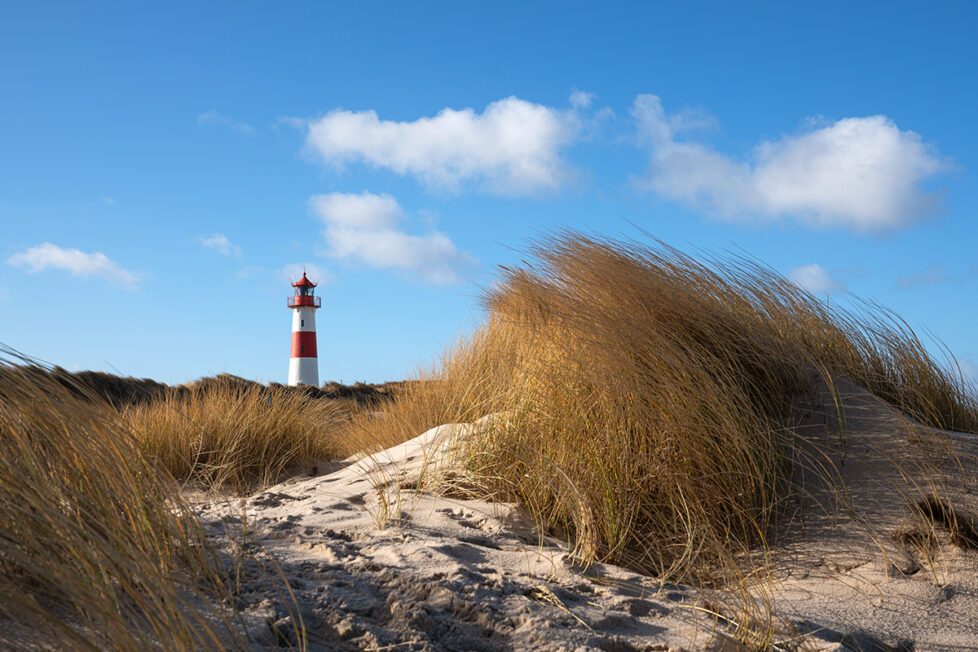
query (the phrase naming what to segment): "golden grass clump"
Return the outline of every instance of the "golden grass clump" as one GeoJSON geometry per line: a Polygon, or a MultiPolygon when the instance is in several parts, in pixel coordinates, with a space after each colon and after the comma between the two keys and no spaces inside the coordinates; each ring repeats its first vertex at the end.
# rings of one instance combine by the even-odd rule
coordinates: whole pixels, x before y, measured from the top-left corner
{"type": "Polygon", "coordinates": [[[470,422],[489,413],[501,413],[469,444],[469,463],[482,492],[522,502],[546,529],[568,535],[582,561],[609,561],[661,576],[703,580],[734,569],[737,555],[765,541],[790,498],[798,452],[792,430],[792,406],[816,384],[844,374],[919,422],[942,429],[978,432],[978,403],[972,388],[933,359],[906,323],[876,306],[860,304],[853,310],[832,306],[802,290],[772,270],[745,259],[698,261],[660,243],[615,242],[567,231],[531,246],[532,262],[519,269],[504,269],[501,281],[487,293],[488,321],[471,339],[456,346],[424,382],[412,385],[394,402],[353,420],[349,428],[386,446],[445,422],[470,422]]]}
{"type": "Polygon", "coordinates": [[[221,594],[216,563],[207,551],[203,536],[170,477],[147,458],[109,404],[77,387],[70,390],[47,371],[33,365],[15,366],[0,360],[0,629],[4,646],[49,649],[217,649],[231,630],[212,624],[222,622],[202,615],[203,596],[221,594]]]}
{"type": "Polygon", "coordinates": [[[271,485],[285,477],[288,472],[303,468],[307,472],[315,461],[337,457],[337,447],[334,443],[334,430],[345,420],[348,410],[335,401],[312,398],[302,393],[282,388],[267,388],[254,383],[242,384],[211,382],[200,386],[171,390],[160,400],[130,406],[124,410],[124,419],[147,454],[156,459],[178,480],[190,481],[204,489],[224,489],[239,493],[271,485]]]}

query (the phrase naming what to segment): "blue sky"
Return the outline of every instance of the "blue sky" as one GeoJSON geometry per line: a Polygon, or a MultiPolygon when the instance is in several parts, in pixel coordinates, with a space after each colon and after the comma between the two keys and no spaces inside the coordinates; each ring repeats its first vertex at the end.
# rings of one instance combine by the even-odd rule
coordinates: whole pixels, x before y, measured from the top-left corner
{"type": "Polygon", "coordinates": [[[0,342],[70,369],[99,369],[174,383],[222,372],[282,383],[288,374],[290,277],[306,266],[319,279],[325,307],[318,314],[320,378],[348,381],[402,379],[480,321],[479,294],[499,265],[515,263],[528,239],[560,226],[635,237],[637,226],[684,250],[746,251],[817,292],[875,299],[943,340],[971,371],[977,370],[978,172],[976,4],[970,3],[538,3],[88,3],[32,2],[0,6],[0,342]]]}

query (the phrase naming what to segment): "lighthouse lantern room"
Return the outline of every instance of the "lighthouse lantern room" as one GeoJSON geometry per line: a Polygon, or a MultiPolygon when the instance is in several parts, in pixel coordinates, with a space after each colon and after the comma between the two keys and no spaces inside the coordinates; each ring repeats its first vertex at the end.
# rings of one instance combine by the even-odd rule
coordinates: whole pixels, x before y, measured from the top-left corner
{"type": "Polygon", "coordinates": [[[291,350],[288,385],[292,386],[304,384],[318,386],[318,363],[315,318],[315,311],[321,307],[321,297],[314,296],[314,289],[317,284],[310,282],[304,270],[301,280],[291,284],[294,289],[294,295],[288,298],[287,305],[293,312],[291,350]]]}

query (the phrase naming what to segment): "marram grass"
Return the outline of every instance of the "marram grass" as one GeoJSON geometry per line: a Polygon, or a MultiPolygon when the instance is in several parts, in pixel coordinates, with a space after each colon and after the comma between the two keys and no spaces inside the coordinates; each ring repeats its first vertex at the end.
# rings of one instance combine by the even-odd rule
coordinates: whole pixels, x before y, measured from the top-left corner
{"type": "Polygon", "coordinates": [[[336,454],[328,432],[349,408],[344,401],[314,400],[304,393],[217,378],[185,388],[151,387],[151,395],[142,391],[147,382],[111,377],[76,377],[61,370],[44,368],[6,348],[0,361],[0,646],[26,649],[161,650],[245,649],[251,645],[234,611],[236,582],[230,579],[245,556],[230,562],[215,554],[181,492],[178,480],[197,489],[243,492],[271,484],[311,462],[336,454]],[[109,396],[137,397],[139,401],[110,400],[109,396]]]}
{"type": "Polygon", "coordinates": [[[125,422],[145,452],[158,461],[178,480],[190,482],[202,488],[227,490],[240,494],[279,482],[290,472],[308,471],[316,461],[337,457],[339,449],[333,434],[345,419],[345,410],[335,401],[312,398],[284,388],[268,388],[255,384],[240,387],[233,384],[214,382],[180,392],[172,390],[159,400],[130,406],[123,411],[125,422]]]}
{"type": "Polygon", "coordinates": [[[145,455],[112,408],[80,387],[68,389],[45,370],[32,365],[16,367],[0,363],[0,631],[4,632],[2,645],[27,649],[170,650],[218,649],[235,641],[232,629],[223,625],[221,609],[205,607],[224,595],[217,561],[207,550],[202,533],[171,478],[145,455]]]}
{"type": "Polygon", "coordinates": [[[780,513],[792,499],[792,478],[797,456],[792,405],[815,385],[845,375],[921,423],[941,429],[978,432],[978,400],[961,376],[935,361],[906,323],[881,308],[861,303],[849,311],[805,292],[775,272],[747,259],[698,261],[660,243],[618,242],[566,231],[532,245],[525,266],[507,270],[486,297],[488,320],[478,332],[449,351],[442,362],[391,404],[352,420],[349,430],[387,445],[445,422],[470,422],[492,412],[502,414],[469,445],[470,491],[522,502],[544,528],[567,535],[583,562],[609,561],[661,576],[702,581],[741,573],[735,560],[745,551],[765,544],[780,513]]]}

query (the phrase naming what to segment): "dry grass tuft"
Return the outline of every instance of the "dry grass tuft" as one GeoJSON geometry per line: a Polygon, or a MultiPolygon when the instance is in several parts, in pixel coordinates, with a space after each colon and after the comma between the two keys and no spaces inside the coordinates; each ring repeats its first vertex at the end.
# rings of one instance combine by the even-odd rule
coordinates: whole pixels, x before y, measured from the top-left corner
{"type": "Polygon", "coordinates": [[[210,382],[177,391],[171,390],[161,400],[127,407],[123,413],[125,421],[146,453],[159,461],[176,478],[209,489],[225,489],[240,494],[276,483],[297,469],[308,470],[315,461],[336,457],[339,451],[334,438],[336,430],[346,420],[348,409],[334,401],[313,398],[285,388],[266,388],[255,383],[210,382]]]}
{"type": "Polygon", "coordinates": [[[109,405],[80,386],[68,388],[45,369],[0,363],[0,631],[5,631],[3,645],[49,649],[216,649],[229,640],[230,630],[200,612],[205,597],[222,594],[216,562],[208,553],[201,532],[170,477],[147,458],[109,405]]]}
{"type": "Polygon", "coordinates": [[[443,422],[470,422],[489,413],[504,413],[471,444],[469,464],[484,494],[521,501],[544,528],[568,536],[583,561],[610,561],[653,574],[693,580],[738,576],[736,559],[748,549],[766,543],[779,514],[792,499],[792,477],[799,455],[794,437],[792,405],[819,381],[833,387],[833,377],[848,376],[917,421],[942,429],[978,432],[978,399],[961,377],[935,362],[906,323],[877,305],[861,304],[850,310],[826,304],[753,260],[698,261],[660,243],[615,242],[566,231],[530,247],[531,264],[503,271],[501,282],[487,294],[488,322],[472,338],[453,347],[439,366],[422,375],[429,382],[410,385],[395,402],[355,418],[348,428],[361,441],[372,435],[378,447],[396,443],[443,422]]]}
{"type": "Polygon", "coordinates": [[[953,544],[963,549],[978,550],[978,530],[976,526],[977,521],[973,515],[960,512],[949,501],[930,496],[917,504],[916,508],[923,517],[931,524],[942,527],[947,530],[953,544]]]}

